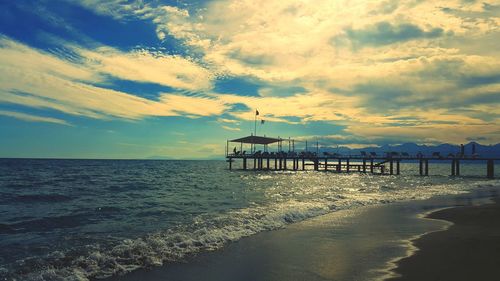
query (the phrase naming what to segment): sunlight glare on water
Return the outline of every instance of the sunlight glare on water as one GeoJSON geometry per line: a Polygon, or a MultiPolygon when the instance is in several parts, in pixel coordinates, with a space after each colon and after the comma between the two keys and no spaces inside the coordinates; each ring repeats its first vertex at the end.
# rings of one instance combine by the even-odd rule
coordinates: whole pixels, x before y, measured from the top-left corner
{"type": "MultiPolygon", "coordinates": [[[[309,171],[279,172],[228,171],[224,161],[125,161],[103,160],[0,160],[0,247],[0,277],[27,280],[43,280],[100,278],[144,267],[155,266],[180,259],[197,252],[217,249],[229,242],[267,230],[279,229],[289,224],[338,210],[405,200],[424,199],[437,195],[462,193],[486,185],[498,185],[498,181],[475,177],[448,177],[449,165],[432,164],[432,176],[426,177],[416,176],[416,164],[402,164],[402,176],[384,176],[358,173],[342,174],[309,171]]],[[[463,171],[482,176],[484,166],[463,164],[463,171]]]]}

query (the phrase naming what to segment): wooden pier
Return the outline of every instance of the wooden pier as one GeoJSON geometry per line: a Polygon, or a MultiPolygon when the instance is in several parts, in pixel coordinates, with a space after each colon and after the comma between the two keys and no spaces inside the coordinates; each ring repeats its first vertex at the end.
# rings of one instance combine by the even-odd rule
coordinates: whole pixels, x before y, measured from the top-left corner
{"type": "Polygon", "coordinates": [[[410,163],[418,163],[419,176],[429,176],[429,162],[446,162],[450,163],[450,176],[460,176],[460,165],[462,161],[479,161],[486,163],[486,176],[489,178],[494,178],[494,167],[495,161],[500,161],[500,158],[489,158],[473,156],[468,156],[461,153],[444,157],[439,155],[427,156],[419,153],[413,156],[406,153],[388,153],[385,155],[376,155],[375,153],[359,155],[341,155],[334,153],[323,152],[320,156],[319,147],[316,147],[316,152],[309,151],[306,144],[306,150],[299,152],[295,152],[295,141],[291,139],[272,138],[257,136],[249,136],[243,138],[227,141],[226,152],[226,158],[229,165],[229,170],[233,170],[233,163],[236,161],[242,161],[242,170],[258,170],[283,171],[287,170],[296,171],[302,170],[329,171],[340,173],[348,173],[353,172],[377,174],[400,175],[401,171],[400,166],[403,161],[410,163]],[[232,154],[229,151],[229,143],[240,143],[240,150],[234,149],[232,154]],[[268,152],[268,146],[273,143],[277,143],[277,152],[268,152]],[[250,153],[243,150],[243,144],[251,144],[250,153]],[[288,142],[288,152],[283,152],[283,142],[288,142]],[[262,145],[264,151],[254,149],[257,145],[262,145]]]}

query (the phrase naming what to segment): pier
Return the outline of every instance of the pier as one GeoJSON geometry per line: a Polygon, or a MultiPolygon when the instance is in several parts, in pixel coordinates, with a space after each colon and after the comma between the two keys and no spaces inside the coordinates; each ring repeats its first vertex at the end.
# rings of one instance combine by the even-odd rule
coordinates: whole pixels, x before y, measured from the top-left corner
{"type": "Polygon", "coordinates": [[[494,158],[480,157],[476,155],[464,155],[463,146],[460,152],[452,155],[442,156],[437,152],[429,156],[419,153],[413,155],[403,152],[390,152],[380,155],[372,152],[368,153],[363,152],[359,155],[343,155],[327,152],[320,153],[319,145],[316,141],[316,147],[309,148],[306,141],[304,150],[298,152],[295,148],[296,140],[252,135],[237,139],[227,141],[226,148],[226,159],[229,166],[229,170],[233,170],[233,162],[241,161],[242,170],[297,171],[301,170],[328,171],[340,173],[347,173],[354,172],[386,175],[401,175],[400,162],[418,163],[418,171],[420,176],[429,176],[430,162],[450,162],[450,176],[460,176],[460,166],[463,161],[478,161],[486,163],[486,178],[494,178],[494,169],[495,161],[500,161],[500,158],[494,158]],[[272,144],[276,145],[276,151],[270,151],[269,146],[272,144]],[[243,144],[251,146],[249,152],[243,149],[243,144]],[[232,151],[229,151],[230,144],[237,144],[232,151]],[[283,152],[283,144],[287,146],[288,150],[283,152]],[[256,150],[257,145],[262,146],[262,150],[256,150]]]}

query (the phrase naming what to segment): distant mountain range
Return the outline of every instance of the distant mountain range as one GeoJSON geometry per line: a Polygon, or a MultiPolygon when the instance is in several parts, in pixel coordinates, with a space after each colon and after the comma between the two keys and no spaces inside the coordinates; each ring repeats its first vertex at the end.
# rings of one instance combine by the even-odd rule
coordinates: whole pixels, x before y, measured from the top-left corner
{"type": "MultiPolygon", "coordinates": [[[[460,145],[442,144],[433,146],[425,145],[420,145],[413,143],[405,143],[400,145],[385,145],[378,147],[370,147],[355,149],[351,149],[344,146],[324,148],[320,148],[320,152],[331,152],[338,153],[342,155],[356,155],[361,153],[361,151],[370,152],[374,152],[379,155],[383,155],[388,152],[405,152],[415,156],[419,152],[425,155],[431,155],[438,151],[441,155],[445,156],[451,153],[456,154],[460,152],[460,145]]],[[[490,145],[482,145],[476,142],[471,142],[463,146],[465,150],[465,155],[472,155],[473,146],[475,145],[475,153],[482,157],[500,157],[500,144],[490,145]]]]}

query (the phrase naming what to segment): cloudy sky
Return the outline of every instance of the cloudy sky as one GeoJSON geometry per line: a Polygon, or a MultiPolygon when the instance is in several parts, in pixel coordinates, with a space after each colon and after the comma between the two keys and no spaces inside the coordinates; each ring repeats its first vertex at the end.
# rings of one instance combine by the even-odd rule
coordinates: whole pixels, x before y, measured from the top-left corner
{"type": "Polygon", "coordinates": [[[360,146],[414,142],[423,144],[478,142],[488,144],[500,142],[500,5],[498,1],[451,0],[441,1],[403,0],[399,1],[335,0],[296,1],[268,0],[165,1],[79,0],[0,1],[0,157],[146,158],[156,156],[176,158],[204,158],[223,155],[225,140],[251,134],[254,128],[255,109],[266,122],[258,127],[258,135],[320,139],[324,144],[360,146]]]}

